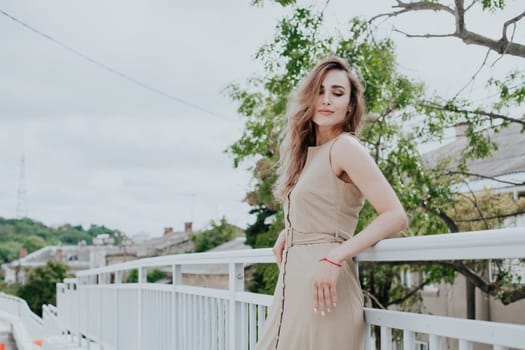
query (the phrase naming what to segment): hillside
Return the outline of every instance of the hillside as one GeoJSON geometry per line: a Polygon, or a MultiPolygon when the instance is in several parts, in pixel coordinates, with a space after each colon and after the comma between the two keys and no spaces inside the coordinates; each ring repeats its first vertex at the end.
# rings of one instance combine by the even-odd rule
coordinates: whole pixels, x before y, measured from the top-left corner
{"type": "Polygon", "coordinates": [[[75,226],[68,224],[55,228],[49,227],[40,222],[28,218],[18,219],[8,219],[0,217],[0,262],[8,262],[19,257],[20,248],[24,248],[30,253],[43,247],[49,245],[73,245],[83,240],[90,244],[93,238],[100,234],[106,233],[111,235],[115,240],[116,244],[119,244],[122,233],[120,231],[97,225],[92,225],[86,230],[80,225],[75,226]]]}

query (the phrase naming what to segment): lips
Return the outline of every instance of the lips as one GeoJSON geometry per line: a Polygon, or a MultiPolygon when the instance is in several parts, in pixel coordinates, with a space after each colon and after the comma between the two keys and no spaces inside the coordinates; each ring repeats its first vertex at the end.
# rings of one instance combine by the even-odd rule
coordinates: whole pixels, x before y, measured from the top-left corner
{"type": "Polygon", "coordinates": [[[326,116],[333,114],[335,112],[328,110],[318,110],[318,114],[319,113],[326,116]]]}

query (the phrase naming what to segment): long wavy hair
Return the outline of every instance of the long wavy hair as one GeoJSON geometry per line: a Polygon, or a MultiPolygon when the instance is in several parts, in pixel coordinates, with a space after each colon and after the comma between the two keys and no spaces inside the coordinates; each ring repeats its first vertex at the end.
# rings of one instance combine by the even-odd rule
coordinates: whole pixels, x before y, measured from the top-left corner
{"type": "Polygon", "coordinates": [[[322,83],[327,73],[332,70],[339,70],[345,72],[350,84],[349,111],[342,122],[334,127],[338,133],[347,132],[356,134],[365,108],[362,85],[353,75],[348,62],[337,56],[328,56],[319,61],[301,82],[288,101],[286,114],[287,124],[283,131],[282,140],[280,148],[280,157],[277,170],[278,177],[274,186],[274,196],[282,203],[297,181],[306,161],[308,146],[316,146],[316,134],[313,119],[315,111],[315,102],[318,98],[322,83]]]}

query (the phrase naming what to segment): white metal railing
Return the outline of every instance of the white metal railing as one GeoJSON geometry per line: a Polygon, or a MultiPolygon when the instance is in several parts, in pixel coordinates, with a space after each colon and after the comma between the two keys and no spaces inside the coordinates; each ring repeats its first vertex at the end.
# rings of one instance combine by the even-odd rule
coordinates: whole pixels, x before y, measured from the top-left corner
{"type": "Polygon", "coordinates": [[[52,305],[42,305],[42,309],[43,329],[45,336],[57,335],[61,335],[61,330],[59,326],[58,317],[58,310],[56,306],[52,305]]]}
{"type": "Polygon", "coordinates": [[[41,341],[43,336],[42,321],[39,317],[30,310],[25,300],[17,297],[0,292],[0,319],[10,324],[16,345],[19,350],[30,350],[39,349],[37,343],[41,341]]]}
{"type": "MultiPolygon", "coordinates": [[[[105,349],[183,349],[219,349],[238,350],[253,349],[259,332],[265,320],[272,296],[244,292],[244,264],[275,262],[270,248],[229,252],[185,254],[143,259],[86,271],[77,272],[77,278],[66,280],[57,286],[58,327],[61,332],[75,335],[76,339],[87,338],[99,344],[105,349]],[[187,286],[182,284],[182,266],[196,264],[227,264],[229,268],[229,286],[228,290],[187,286]],[[147,268],[170,266],[173,276],[173,285],[146,283],[147,268]],[[125,272],[137,268],[139,272],[138,283],[121,283],[125,272]]],[[[472,349],[474,342],[489,344],[498,350],[512,348],[525,349],[525,325],[520,325],[453,318],[365,308],[365,316],[368,327],[366,348],[371,350],[374,346],[370,334],[370,327],[381,327],[381,349],[393,349],[392,329],[403,330],[403,349],[415,349],[416,333],[429,336],[429,350],[440,349],[446,338],[459,339],[459,350],[472,349]]],[[[356,261],[399,261],[514,258],[525,257],[525,228],[516,228],[407,238],[395,238],[384,240],[357,257],[356,261]]]]}

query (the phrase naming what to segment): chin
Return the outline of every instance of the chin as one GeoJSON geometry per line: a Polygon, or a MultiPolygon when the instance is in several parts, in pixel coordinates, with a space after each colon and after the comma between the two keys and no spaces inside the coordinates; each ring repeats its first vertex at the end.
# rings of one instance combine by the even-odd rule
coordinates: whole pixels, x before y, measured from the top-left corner
{"type": "Polygon", "coordinates": [[[320,119],[314,119],[313,121],[317,126],[324,127],[330,127],[334,126],[338,124],[337,121],[333,120],[328,120],[324,119],[318,120],[320,119]]]}
{"type": "Polygon", "coordinates": [[[344,118],[339,118],[332,116],[317,116],[312,119],[312,120],[316,125],[321,126],[335,126],[339,124],[344,121],[344,118]]]}

